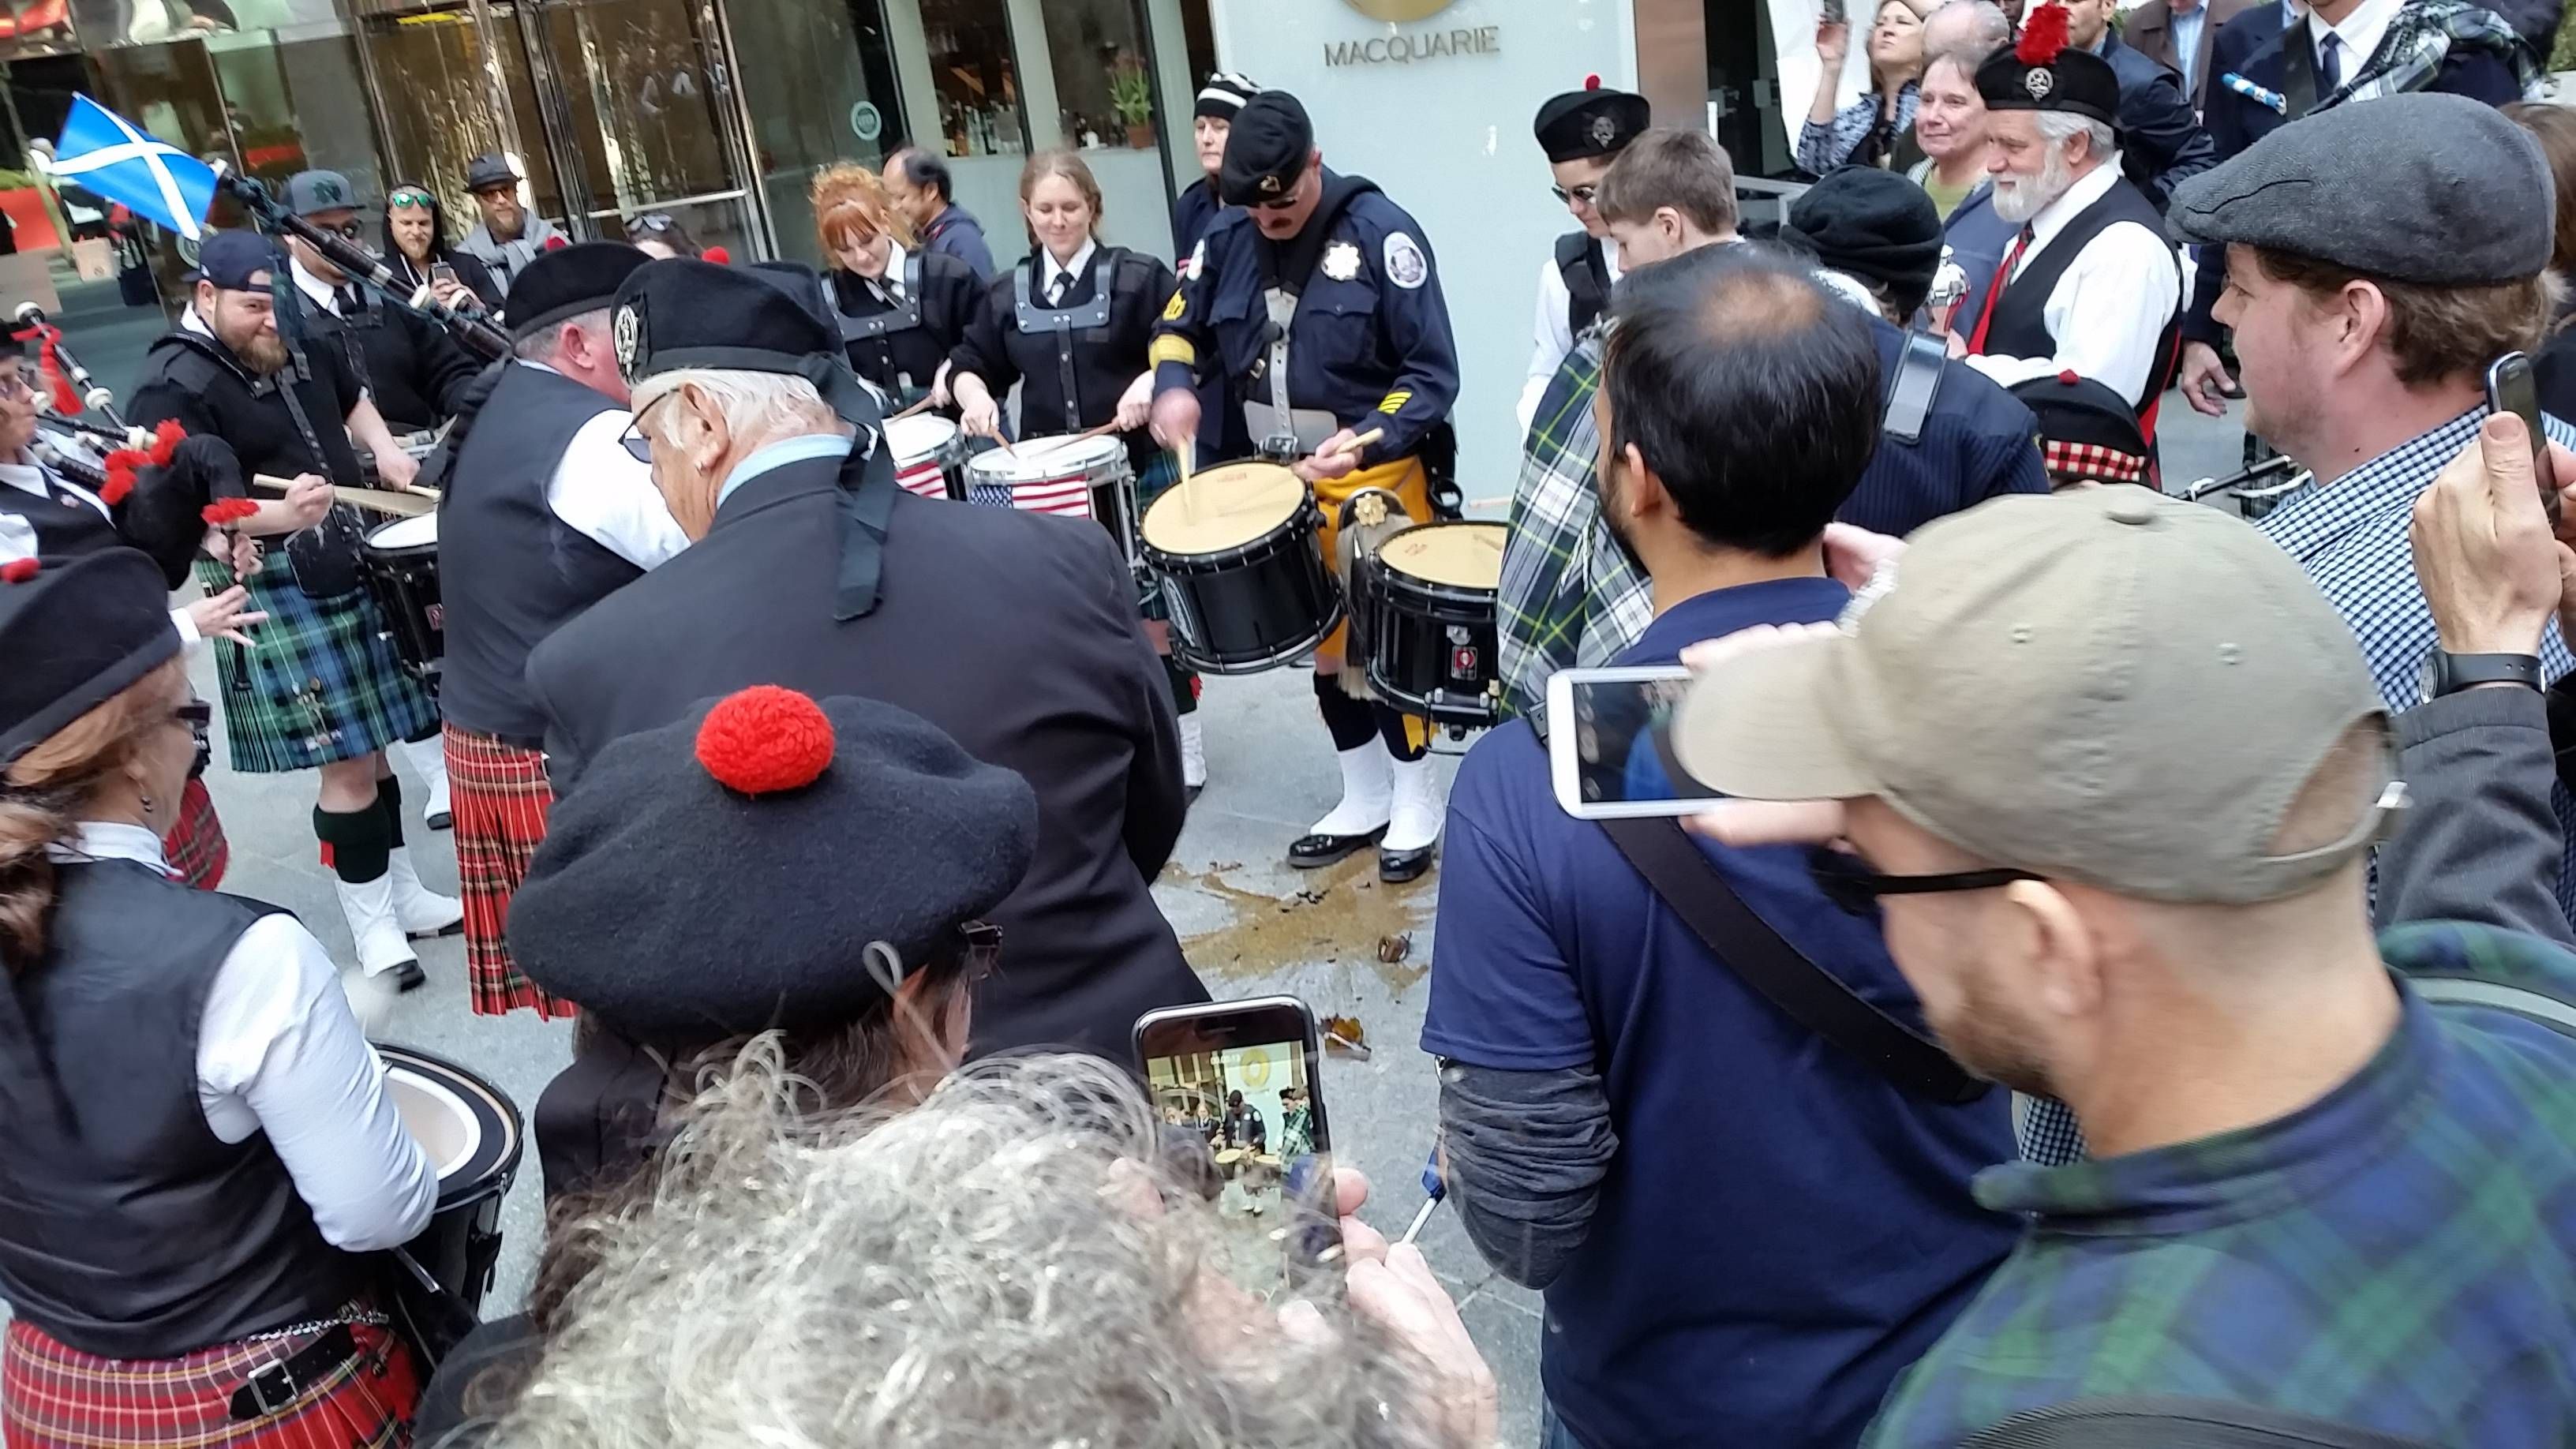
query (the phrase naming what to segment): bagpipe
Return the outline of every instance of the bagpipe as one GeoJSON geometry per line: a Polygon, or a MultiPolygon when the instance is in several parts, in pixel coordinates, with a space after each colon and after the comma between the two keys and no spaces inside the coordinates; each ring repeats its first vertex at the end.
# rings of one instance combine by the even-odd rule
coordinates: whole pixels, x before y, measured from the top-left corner
{"type": "Polygon", "coordinates": [[[2241,517],[2254,522],[2269,514],[2291,492],[2309,483],[2312,473],[2297,469],[2291,457],[2276,454],[2227,476],[2196,480],[2177,495],[2185,501],[2198,501],[2214,494],[2225,493],[2241,517]],[[2284,474],[2292,474],[2284,482],[2270,482],[2284,474]]]}
{"type": "Polygon", "coordinates": [[[20,344],[35,343],[40,372],[55,410],[68,416],[92,410],[120,428],[124,425],[115,412],[112,392],[99,385],[71,349],[60,327],[53,323],[38,302],[21,302],[13,315],[17,325],[10,336],[20,344]]]}
{"type": "Polygon", "coordinates": [[[286,211],[259,180],[235,174],[219,161],[213,164],[216,188],[240,202],[260,230],[273,236],[291,235],[310,244],[354,283],[374,291],[386,304],[420,314],[449,331],[460,343],[489,363],[509,357],[512,345],[509,335],[478,311],[457,310],[439,301],[427,285],[407,293],[384,260],[361,243],[322,229],[286,211]]]}

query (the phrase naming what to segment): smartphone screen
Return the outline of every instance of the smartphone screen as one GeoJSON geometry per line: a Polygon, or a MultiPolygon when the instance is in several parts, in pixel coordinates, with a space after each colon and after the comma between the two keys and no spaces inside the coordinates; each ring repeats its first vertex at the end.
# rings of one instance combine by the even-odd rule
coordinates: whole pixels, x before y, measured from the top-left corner
{"type": "Polygon", "coordinates": [[[1689,814],[1717,795],[1678,766],[1669,735],[1672,718],[1692,683],[1689,669],[1677,666],[1563,670],[1549,679],[1549,746],[1557,800],[1571,815],[1588,819],[1689,814]]]}
{"type": "Polygon", "coordinates": [[[2534,474],[2552,525],[2557,524],[2560,516],[2559,485],[2552,469],[2531,360],[2524,353],[2516,351],[2505,354],[2490,365],[2486,375],[2487,402],[2492,413],[2513,413],[2523,420],[2534,452],[2534,474]]]}
{"type": "Polygon", "coordinates": [[[1214,1202],[1219,1220],[1222,1266],[1231,1280],[1267,1303],[1333,1291],[1341,1252],[1331,1175],[1331,1142],[1319,1074],[1320,1042],[1313,1014],[1300,999],[1282,996],[1159,1010],[1140,1018],[1135,1028],[1136,1048],[1161,1127],[1168,1170],[1214,1202]]]}
{"type": "Polygon", "coordinates": [[[432,265],[430,275],[434,282],[454,282],[456,275],[454,268],[449,263],[439,262],[432,265]]]}

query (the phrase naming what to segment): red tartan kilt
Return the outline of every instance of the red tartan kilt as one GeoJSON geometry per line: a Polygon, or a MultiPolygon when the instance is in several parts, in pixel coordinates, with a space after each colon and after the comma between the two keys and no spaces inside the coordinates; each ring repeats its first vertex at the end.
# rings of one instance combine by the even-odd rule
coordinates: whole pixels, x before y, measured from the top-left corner
{"type": "Polygon", "coordinates": [[[546,1018],[575,1016],[576,1007],[541,990],[518,969],[507,948],[505,930],[508,908],[545,836],[552,795],[541,752],[514,747],[490,736],[448,724],[444,727],[453,834],[464,914],[470,1005],[475,1014],[504,1015],[516,1008],[533,1009],[546,1018]]]}
{"type": "Polygon", "coordinates": [[[100,1445],[205,1447],[276,1446],[281,1449],[390,1449],[410,1443],[410,1424],[422,1385],[409,1349],[387,1328],[361,1324],[351,1329],[361,1351],[350,1363],[278,1412],[254,1421],[234,1421],[230,1408],[231,1396],[249,1375],[309,1345],[315,1334],[219,1346],[168,1360],[113,1360],[66,1347],[21,1319],[9,1324],[0,1357],[0,1432],[8,1449],[96,1449],[100,1445]]]}
{"type": "Polygon", "coordinates": [[[228,863],[228,840],[202,779],[189,780],[180,798],[178,819],[163,841],[165,858],[171,870],[191,887],[212,891],[220,882],[228,863]]]}

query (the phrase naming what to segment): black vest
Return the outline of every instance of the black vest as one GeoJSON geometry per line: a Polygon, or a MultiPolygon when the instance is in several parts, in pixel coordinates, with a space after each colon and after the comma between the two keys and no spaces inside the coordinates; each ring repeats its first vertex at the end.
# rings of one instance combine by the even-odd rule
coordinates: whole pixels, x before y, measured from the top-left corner
{"type": "Polygon", "coordinates": [[[439,514],[440,593],[446,622],[440,698],[443,715],[462,727],[534,749],[544,737],[545,716],[528,695],[523,676],[529,651],[567,620],[642,574],[636,566],[565,523],[547,504],[547,485],[574,436],[594,417],[615,407],[611,400],[574,380],[537,367],[515,364],[506,367],[457,454],[439,514]]]}
{"type": "MultiPolygon", "coordinates": [[[[1984,345],[1988,354],[2025,358],[2054,356],[2058,342],[2048,328],[2045,306],[2058,280],[2088,243],[2111,225],[2126,221],[2143,225],[2160,238],[2165,235],[2164,220],[2141,193],[2124,180],[2115,182],[2106,194],[2077,215],[2005,285],[1995,302],[1984,345]]],[[[2177,361],[2183,296],[2177,288],[2175,310],[2160,336],[2144,392],[2130,401],[2143,417],[2172,380],[2177,361]]]]}
{"type": "Polygon", "coordinates": [[[1610,292],[1605,253],[1600,242],[1582,231],[1561,235],[1555,245],[1555,260],[1569,295],[1568,320],[1570,335],[1578,337],[1605,312],[1610,292]]]}
{"type": "Polygon", "coordinates": [[[50,495],[43,498],[13,485],[0,484],[0,514],[12,514],[24,519],[36,534],[38,554],[48,557],[69,557],[118,546],[124,542],[109,517],[79,498],[49,496],[60,493],[53,468],[45,466],[50,495]]]}
{"type": "Polygon", "coordinates": [[[208,1128],[195,1086],[200,1019],[224,957],[252,924],[277,908],[191,889],[135,862],[63,864],[46,958],[0,991],[0,1252],[0,1293],[18,1315],[74,1349],[114,1358],[169,1358],[331,1313],[358,1294],[363,1262],[328,1245],[264,1133],[228,1146],[208,1128]]]}

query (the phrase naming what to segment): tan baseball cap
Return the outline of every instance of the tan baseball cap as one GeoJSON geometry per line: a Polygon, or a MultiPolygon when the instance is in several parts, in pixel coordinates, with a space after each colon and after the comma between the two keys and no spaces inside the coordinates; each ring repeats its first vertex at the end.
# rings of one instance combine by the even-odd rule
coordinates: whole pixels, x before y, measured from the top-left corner
{"type": "MultiPolygon", "coordinates": [[[[1739,656],[1708,673],[1688,695],[1671,735],[1682,766],[1725,795],[1774,801],[1878,796],[1917,824],[1985,860],[2142,899],[2181,903],[2246,904],[2299,894],[2329,876],[2377,839],[2386,807],[2367,811],[2347,838],[2291,857],[2271,853],[2291,803],[2350,728],[2387,712],[2348,627],[2283,551],[2243,521],[2134,486],[2003,498],[1931,524],[1851,603],[1836,634],[1739,656]]],[[[2396,779],[2392,740],[2381,785],[2396,779]]]]}

